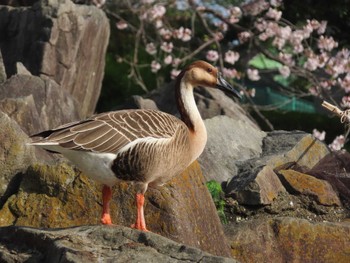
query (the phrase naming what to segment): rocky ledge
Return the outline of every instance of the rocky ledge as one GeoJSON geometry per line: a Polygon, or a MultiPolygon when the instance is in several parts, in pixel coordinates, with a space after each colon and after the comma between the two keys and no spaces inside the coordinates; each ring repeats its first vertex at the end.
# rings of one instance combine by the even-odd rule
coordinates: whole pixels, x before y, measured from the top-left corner
{"type": "Polygon", "coordinates": [[[11,226],[0,228],[0,262],[48,262],[52,263],[65,262],[122,262],[161,262],[165,263],[176,262],[203,262],[232,263],[236,262],[235,260],[211,255],[196,248],[177,243],[161,236],[150,232],[143,232],[120,226],[85,226],[62,229],[38,229],[26,227],[20,227],[11,226]]]}

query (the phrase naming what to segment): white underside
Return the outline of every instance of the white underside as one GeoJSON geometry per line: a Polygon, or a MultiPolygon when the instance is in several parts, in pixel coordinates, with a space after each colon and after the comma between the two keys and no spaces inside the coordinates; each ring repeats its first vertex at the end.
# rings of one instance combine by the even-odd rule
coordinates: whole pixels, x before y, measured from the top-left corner
{"type": "Polygon", "coordinates": [[[111,167],[112,162],[116,158],[116,154],[108,153],[95,153],[91,152],[70,150],[59,146],[59,145],[51,143],[42,143],[38,144],[32,144],[38,146],[51,151],[59,152],[69,160],[80,169],[83,173],[92,179],[98,181],[103,184],[110,186],[112,186],[116,184],[118,180],[114,173],[112,172],[111,167]]]}

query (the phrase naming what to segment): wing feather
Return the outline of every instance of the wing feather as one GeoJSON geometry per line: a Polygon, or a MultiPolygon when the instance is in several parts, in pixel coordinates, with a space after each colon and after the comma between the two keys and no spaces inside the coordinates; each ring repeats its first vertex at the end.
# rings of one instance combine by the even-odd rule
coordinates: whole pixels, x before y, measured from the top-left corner
{"type": "Polygon", "coordinates": [[[106,153],[115,153],[128,144],[138,139],[149,137],[156,139],[172,138],[179,127],[183,128],[185,124],[174,116],[159,111],[149,110],[123,110],[99,114],[81,122],[77,122],[65,125],[50,131],[45,131],[38,134],[46,137],[36,142],[56,142],[62,147],[69,149],[106,153]]]}

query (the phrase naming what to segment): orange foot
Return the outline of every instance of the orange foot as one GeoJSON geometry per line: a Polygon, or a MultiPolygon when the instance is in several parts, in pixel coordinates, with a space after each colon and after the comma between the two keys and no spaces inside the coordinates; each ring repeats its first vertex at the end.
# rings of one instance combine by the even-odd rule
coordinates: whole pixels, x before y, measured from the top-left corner
{"type": "Polygon", "coordinates": [[[105,225],[112,225],[112,222],[110,214],[106,213],[104,213],[101,218],[101,223],[105,225]]]}
{"type": "Polygon", "coordinates": [[[138,227],[136,224],[132,224],[131,227],[132,228],[140,230],[146,232],[150,232],[144,225],[144,227],[139,225],[138,227]]]}

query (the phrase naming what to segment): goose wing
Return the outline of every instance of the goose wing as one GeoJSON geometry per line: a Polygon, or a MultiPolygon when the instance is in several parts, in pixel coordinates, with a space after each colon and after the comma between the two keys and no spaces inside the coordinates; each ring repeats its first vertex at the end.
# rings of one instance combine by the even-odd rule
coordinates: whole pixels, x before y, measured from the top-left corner
{"type": "Polygon", "coordinates": [[[158,111],[152,110],[123,110],[99,114],[80,122],[75,122],[33,135],[32,137],[37,136],[45,137],[32,143],[34,145],[58,145],[67,149],[105,153],[116,153],[118,150],[137,139],[148,138],[162,139],[166,138],[170,138],[176,133],[177,129],[186,127],[184,123],[172,115],[158,111]]]}

